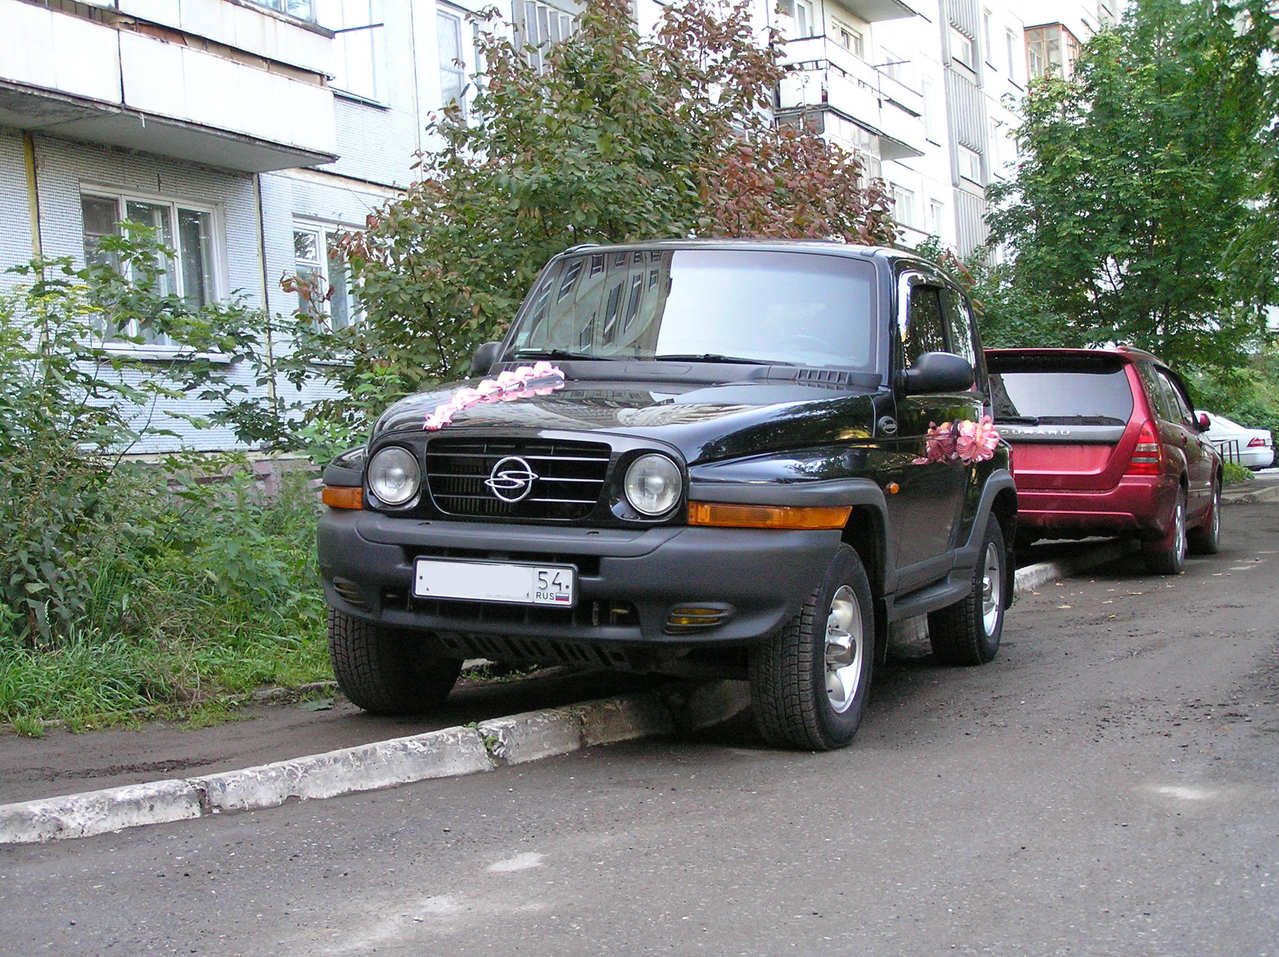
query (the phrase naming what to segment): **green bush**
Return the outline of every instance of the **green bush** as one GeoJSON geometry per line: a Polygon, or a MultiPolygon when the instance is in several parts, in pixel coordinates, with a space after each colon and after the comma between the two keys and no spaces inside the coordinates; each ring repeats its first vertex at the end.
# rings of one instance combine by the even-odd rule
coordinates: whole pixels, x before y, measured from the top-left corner
{"type": "Polygon", "coordinates": [[[1229,485],[1252,481],[1255,477],[1253,473],[1247,468],[1236,463],[1226,461],[1223,465],[1223,477],[1225,484],[1229,485]]]}
{"type": "Polygon", "coordinates": [[[318,505],[309,472],[286,475],[277,494],[262,494],[244,457],[175,456],[157,465],[132,462],[126,455],[144,437],[159,432],[153,410],[168,397],[194,394],[222,401],[235,394],[210,352],[241,359],[256,355],[262,318],[238,302],[198,307],[163,292],[160,267],[171,253],[142,231],[126,228],[124,235],[102,241],[103,263],[76,270],[68,260],[38,260],[16,270],[24,282],[0,297],[0,717],[28,730],[51,716],[79,723],[176,704],[189,709],[224,694],[243,692],[263,682],[300,683],[328,675],[321,636],[322,604],[314,566],[314,528],[318,505]],[[139,344],[148,332],[164,333],[180,353],[163,362],[133,358],[111,345],[123,337],[139,344]],[[131,337],[107,332],[127,328],[131,337]]]}

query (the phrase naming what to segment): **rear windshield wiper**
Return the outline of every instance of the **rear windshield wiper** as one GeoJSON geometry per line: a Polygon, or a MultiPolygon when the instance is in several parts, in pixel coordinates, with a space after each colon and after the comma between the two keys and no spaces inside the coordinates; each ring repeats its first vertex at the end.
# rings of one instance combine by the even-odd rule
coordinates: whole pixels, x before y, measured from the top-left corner
{"type": "Polygon", "coordinates": [[[661,354],[652,356],[654,361],[688,361],[766,365],[790,365],[790,363],[774,360],[766,360],[713,353],[690,354],[661,354]]]}
{"type": "Polygon", "coordinates": [[[532,358],[578,360],[612,361],[613,357],[571,351],[557,348],[547,349],[526,349],[516,349],[513,355],[516,359],[532,358]]]}
{"type": "Polygon", "coordinates": [[[1058,425],[1076,425],[1083,426],[1088,425],[1107,426],[1122,425],[1126,424],[1126,420],[1111,416],[1101,415],[1063,415],[1061,416],[1040,416],[1040,422],[1058,425]]]}
{"type": "Polygon", "coordinates": [[[1040,419],[1035,416],[1013,415],[1006,415],[996,412],[995,417],[995,421],[1003,423],[1028,425],[1035,426],[1040,423],[1040,419]]]}

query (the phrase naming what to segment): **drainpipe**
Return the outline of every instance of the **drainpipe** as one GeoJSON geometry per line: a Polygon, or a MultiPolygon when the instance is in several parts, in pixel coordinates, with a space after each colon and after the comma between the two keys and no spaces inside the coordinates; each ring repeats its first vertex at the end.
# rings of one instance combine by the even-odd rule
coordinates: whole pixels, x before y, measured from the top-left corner
{"type": "Polygon", "coordinates": [[[267,384],[268,395],[273,415],[279,414],[274,361],[272,323],[268,291],[269,287],[261,181],[261,173],[254,173],[255,199],[255,208],[258,231],[258,250],[262,283],[262,300],[264,313],[266,317],[265,344],[267,362],[270,373],[267,384]]]}
{"type": "Polygon", "coordinates": [[[29,211],[31,227],[32,249],[34,257],[42,258],[42,248],[40,215],[36,159],[34,137],[30,132],[23,132],[23,143],[29,211]]]}

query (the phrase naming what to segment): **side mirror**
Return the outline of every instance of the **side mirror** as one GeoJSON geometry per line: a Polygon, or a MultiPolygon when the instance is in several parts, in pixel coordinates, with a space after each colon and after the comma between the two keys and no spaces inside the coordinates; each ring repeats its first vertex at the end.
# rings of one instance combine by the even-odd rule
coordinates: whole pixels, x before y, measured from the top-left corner
{"type": "Polygon", "coordinates": [[[921,394],[965,391],[971,387],[974,381],[974,369],[967,360],[955,354],[946,352],[930,352],[920,355],[911,368],[901,373],[898,381],[901,391],[906,394],[921,394]]]}
{"type": "Polygon", "coordinates": [[[486,376],[496,361],[501,351],[501,342],[485,342],[474,351],[470,371],[471,376],[486,376]]]}
{"type": "Polygon", "coordinates": [[[1206,413],[1200,412],[1197,417],[1198,426],[1201,432],[1208,431],[1211,427],[1210,419],[1206,413]]]}

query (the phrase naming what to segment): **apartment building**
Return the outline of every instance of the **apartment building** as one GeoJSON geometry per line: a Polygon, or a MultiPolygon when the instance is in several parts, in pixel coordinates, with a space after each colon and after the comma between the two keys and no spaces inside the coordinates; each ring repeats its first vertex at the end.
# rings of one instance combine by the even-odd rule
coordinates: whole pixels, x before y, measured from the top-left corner
{"type": "MultiPolygon", "coordinates": [[[[331,247],[336,230],[362,226],[368,213],[412,181],[414,153],[431,148],[423,133],[433,111],[472,94],[476,28],[467,16],[489,5],[485,0],[0,0],[0,30],[8,38],[0,62],[0,270],[40,254],[90,261],[100,240],[126,218],[150,223],[177,253],[167,278],[170,289],[199,301],[240,294],[250,306],[285,314],[299,305],[279,281],[291,273],[310,277],[326,295],[323,320],[337,326],[360,321],[359,304],[331,247]]],[[[808,122],[861,157],[868,173],[889,183],[906,244],[932,235],[965,253],[983,241],[984,187],[1007,170],[1015,151],[1008,137],[1026,81],[1027,24],[1087,34],[1099,13],[1072,6],[1069,16],[1047,0],[1032,5],[978,0],[757,0],[756,23],[782,32],[788,72],[777,93],[778,120],[808,122]]],[[[503,0],[499,10],[531,47],[568,36],[581,5],[570,0],[503,0]]],[[[233,437],[214,431],[195,432],[176,416],[164,423],[194,447],[227,448],[233,437]]],[[[173,345],[158,340],[116,347],[160,360],[173,355],[173,345]]],[[[641,29],[650,30],[661,10],[657,0],[637,0],[633,9],[641,29]]],[[[170,411],[197,415],[205,411],[195,397],[174,403],[170,411]]],[[[163,451],[169,439],[157,439],[136,451],[163,451]]],[[[284,400],[296,397],[286,382],[273,385],[284,400]]],[[[1044,63],[1056,63],[1043,33],[1044,63]]],[[[247,370],[237,370],[247,388],[256,388],[247,370]]]]}

